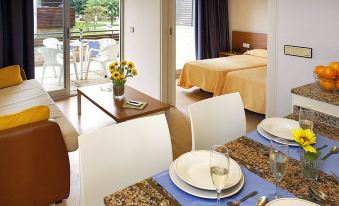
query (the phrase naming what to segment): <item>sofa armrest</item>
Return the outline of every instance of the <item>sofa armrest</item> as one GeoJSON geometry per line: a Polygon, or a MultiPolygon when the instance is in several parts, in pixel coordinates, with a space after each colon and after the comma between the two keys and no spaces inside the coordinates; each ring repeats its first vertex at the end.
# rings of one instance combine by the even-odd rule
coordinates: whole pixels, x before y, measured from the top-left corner
{"type": "Polygon", "coordinates": [[[27,80],[27,78],[25,72],[21,67],[20,70],[22,80],[25,80],[23,81],[27,80]]]}
{"type": "Polygon", "coordinates": [[[0,205],[25,205],[29,206],[38,205],[48,205],[61,200],[65,199],[69,196],[70,186],[70,168],[68,155],[59,126],[54,121],[42,121],[2,131],[0,131],[0,205]]]}

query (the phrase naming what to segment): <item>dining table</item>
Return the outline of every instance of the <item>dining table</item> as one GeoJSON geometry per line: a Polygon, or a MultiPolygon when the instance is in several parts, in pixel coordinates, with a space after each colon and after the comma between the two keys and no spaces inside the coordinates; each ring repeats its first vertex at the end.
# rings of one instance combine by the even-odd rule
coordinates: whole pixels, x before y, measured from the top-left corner
{"type": "MultiPolygon", "coordinates": [[[[269,161],[270,141],[261,135],[256,130],[225,144],[229,151],[229,156],[239,164],[244,175],[245,183],[243,187],[239,192],[232,196],[221,199],[221,205],[226,205],[227,202],[240,199],[253,191],[258,191],[257,195],[241,203],[242,206],[251,206],[256,205],[256,201],[259,197],[271,195],[275,190],[275,179],[272,175],[269,161]]],[[[320,205],[329,206],[339,206],[339,186],[334,176],[333,172],[339,175],[339,155],[333,155],[326,160],[319,160],[319,168],[317,180],[308,180],[301,176],[300,154],[301,148],[297,147],[289,147],[288,155],[289,159],[288,168],[286,174],[279,184],[280,194],[283,197],[304,199],[320,205]],[[310,186],[317,188],[326,194],[328,201],[325,203],[321,203],[316,200],[310,195],[309,190],[310,186]]],[[[172,181],[169,175],[169,170],[167,170],[141,181],[123,189],[115,192],[103,198],[104,204],[108,206],[133,205],[148,205],[161,206],[172,205],[176,206],[181,205],[186,206],[211,205],[215,205],[216,199],[206,199],[193,196],[179,189],[172,181]]],[[[320,147],[326,144],[328,147],[322,150],[321,157],[330,152],[331,146],[339,146],[339,127],[317,121],[314,126],[314,131],[317,136],[317,143],[313,146],[320,147]]],[[[297,120],[299,115],[291,114],[286,118],[297,120]]]]}

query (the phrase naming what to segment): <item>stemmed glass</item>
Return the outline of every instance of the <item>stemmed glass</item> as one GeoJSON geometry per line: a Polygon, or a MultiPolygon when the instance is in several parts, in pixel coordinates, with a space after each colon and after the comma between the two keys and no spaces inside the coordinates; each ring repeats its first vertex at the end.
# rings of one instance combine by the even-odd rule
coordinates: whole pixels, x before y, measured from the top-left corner
{"type": "Polygon", "coordinates": [[[227,180],[229,172],[229,154],[228,149],[224,146],[220,145],[216,145],[214,146],[213,146],[210,152],[210,172],[212,180],[217,192],[217,204],[215,205],[219,206],[220,204],[220,195],[222,190],[227,184],[227,180]]]}
{"type": "MultiPolygon", "coordinates": [[[[289,148],[288,144],[275,142],[271,140],[270,155],[269,153],[270,160],[270,164],[272,172],[273,175],[276,180],[276,187],[274,195],[274,199],[280,198],[279,197],[279,184],[285,175],[288,167],[288,160],[289,162],[288,155],[289,148]]],[[[284,142],[284,139],[280,141],[284,142]]]]}
{"type": "Polygon", "coordinates": [[[311,129],[309,130],[313,131],[314,121],[315,111],[310,109],[302,108],[300,108],[299,113],[299,124],[302,129],[311,129]]]}

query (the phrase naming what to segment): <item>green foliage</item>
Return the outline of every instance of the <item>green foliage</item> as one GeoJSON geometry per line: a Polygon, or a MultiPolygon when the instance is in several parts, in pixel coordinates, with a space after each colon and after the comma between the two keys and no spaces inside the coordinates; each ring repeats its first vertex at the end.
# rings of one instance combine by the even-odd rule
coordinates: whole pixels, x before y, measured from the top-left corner
{"type": "Polygon", "coordinates": [[[105,19],[107,16],[107,9],[105,7],[99,6],[87,6],[84,12],[84,18],[86,22],[94,22],[95,20],[95,16],[97,16],[98,20],[105,20],[105,19]]]}
{"type": "Polygon", "coordinates": [[[118,17],[119,15],[119,0],[87,0],[87,2],[86,7],[90,7],[97,6],[105,7],[107,11],[107,15],[109,15],[109,11],[111,11],[111,16],[114,17],[118,17]]]}
{"type": "Polygon", "coordinates": [[[81,21],[77,21],[75,24],[75,28],[79,30],[80,31],[84,31],[87,27],[85,22],[81,21]]]}
{"type": "Polygon", "coordinates": [[[75,8],[76,13],[79,15],[83,15],[84,13],[85,8],[86,6],[87,0],[72,0],[71,2],[71,6],[75,8]]]}

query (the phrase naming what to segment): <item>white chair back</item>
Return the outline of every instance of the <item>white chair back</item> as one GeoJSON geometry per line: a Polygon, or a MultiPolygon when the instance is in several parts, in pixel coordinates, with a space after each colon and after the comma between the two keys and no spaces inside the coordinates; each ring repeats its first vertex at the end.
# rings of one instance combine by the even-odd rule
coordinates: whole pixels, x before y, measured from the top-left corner
{"type": "Polygon", "coordinates": [[[47,38],[43,40],[43,45],[48,48],[51,48],[58,49],[58,47],[59,47],[61,43],[58,39],[54,38],[47,38]]]}
{"type": "Polygon", "coordinates": [[[109,38],[104,38],[99,40],[101,49],[104,49],[109,46],[116,44],[116,40],[109,38]]]}
{"type": "Polygon", "coordinates": [[[191,121],[192,135],[192,150],[210,149],[214,145],[224,144],[246,134],[246,122],[245,113],[242,101],[239,93],[232,93],[225,95],[219,96],[204,100],[193,104],[189,106],[190,117],[191,121]]]}
{"type": "Polygon", "coordinates": [[[42,47],[37,49],[38,53],[42,54],[43,57],[45,62],[44,64],[47,65],[57,65],[61,64],[57,61],[57,56],[58,54],[62,54],[62,50],[57,49],[53,48],[42,47]]]}
{"type": "Polygon", "coordinates": [[[169,131],[166,119],[164,115],[158,115],[137,119],[99,129],[91,133],[79,136],[80,164],[81,190],[81,206],[103,205],[103,198],[108,195],[137,182],[150,177],[169,168],[172,161],[172,151],[169,131]]]}

